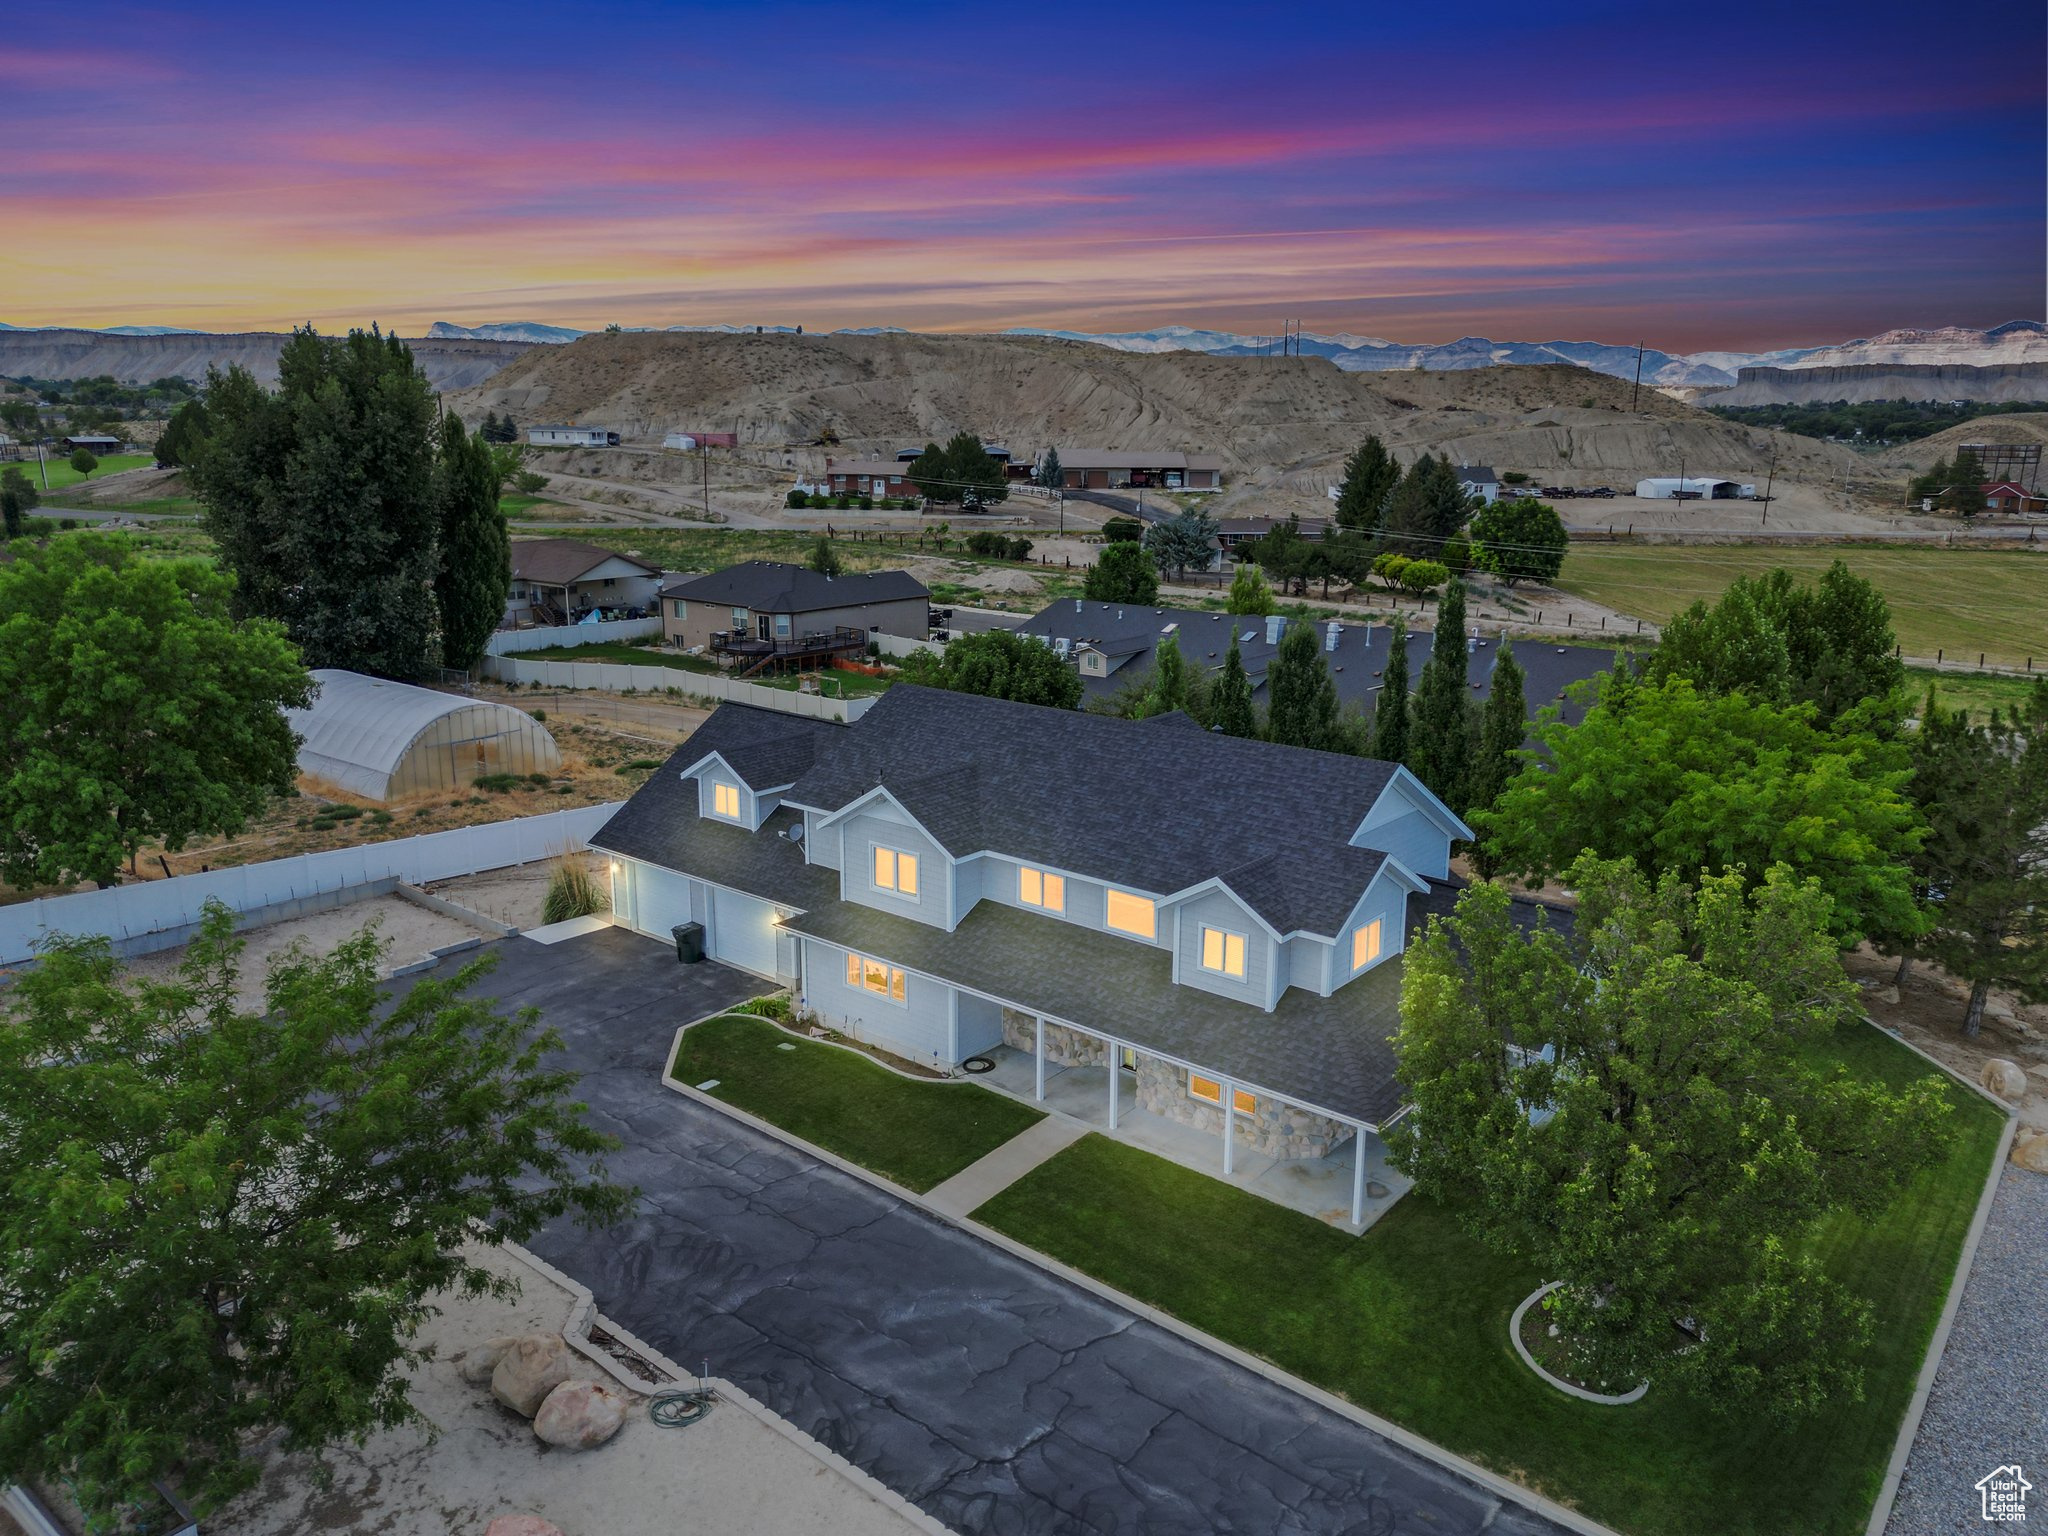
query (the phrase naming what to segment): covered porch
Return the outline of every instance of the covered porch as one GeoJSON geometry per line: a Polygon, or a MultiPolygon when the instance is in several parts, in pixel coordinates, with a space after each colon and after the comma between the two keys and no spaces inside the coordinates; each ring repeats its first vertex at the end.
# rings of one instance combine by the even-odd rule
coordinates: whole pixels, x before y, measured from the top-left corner
{"type": "MultiPolygon", "coordinates": [[[[1228,1115],[1233,1135],[1224,1137],[1218,1111],[1214,1130],[1160,1112],[1141,1101],[1138,1064],[1147,1054],[1132,1047],[1119,1047],[1104,1037],[1104,1061],[1086,1064],[1053,1062],[1038,1051],[1006,1043],[983,1053],[994,1068],[976,1079],[980,1084],[1210,1176],[1354,1234],[1367,1230],[1411,1188],[1413,1183],[1390,1164],[1387,1147],[1375,1130],[1359,1122],[1348,1122],[1348,1136],[1318,1156],[1283,1156],[1252,1143],[1243,1114],[1228,1115]]],[[[1241,1090],[1233,1083],[1219,1080],[1220,1097],[1227,1103],[1241,1090]]]]}

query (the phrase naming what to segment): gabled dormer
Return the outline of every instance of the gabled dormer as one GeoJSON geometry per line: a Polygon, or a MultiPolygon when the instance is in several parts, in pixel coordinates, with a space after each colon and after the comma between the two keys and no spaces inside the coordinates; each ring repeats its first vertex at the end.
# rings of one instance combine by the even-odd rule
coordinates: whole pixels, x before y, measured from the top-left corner
{"type": "Polygon", "coordinates": [[[1428,878],[1448,878],[1451,842],[1472,840],[1475,833],[1405,767],[1397,767],[1348,841],[1353,847],[1377,850],[1397,858],[1411,873],[1428,878]]]}
{"type": "Polygon", "coordinates": [[[958,908],[955,862],[944,845],[897,795],[879,784],[837,810],[823,814],[807,808],[805,840],[809,859],[839,870],[841,899],[951,931],[965,911],[958,908]]]}

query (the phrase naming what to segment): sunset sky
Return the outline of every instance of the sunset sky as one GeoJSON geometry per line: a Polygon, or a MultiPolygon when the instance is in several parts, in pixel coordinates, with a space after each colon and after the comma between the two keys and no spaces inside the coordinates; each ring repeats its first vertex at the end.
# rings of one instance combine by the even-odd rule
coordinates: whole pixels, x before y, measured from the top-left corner
{"type": "Polygon", "coordinates": [[[224,330],[532,319],[577,326],[754,323],[976,330],[1035,325],[1104,330],[1182,323],[1266,334],[1296,316],[1309,328],[1411,341],[1595,339],[1691,350],[1823,343],[1900,327],[2044,317],[2044,7],[2039,3],[1664,3],[1228,5],[412,4],[120,6],[16,0],[0,33],[0,320],[17,325],[152,323],[224,330]]]}

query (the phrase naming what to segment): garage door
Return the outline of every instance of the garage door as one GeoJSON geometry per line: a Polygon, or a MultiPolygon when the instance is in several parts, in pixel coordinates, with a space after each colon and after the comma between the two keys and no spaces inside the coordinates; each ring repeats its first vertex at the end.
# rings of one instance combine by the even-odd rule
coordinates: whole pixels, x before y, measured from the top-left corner
{"type": "Polygon", "coordinates": [[[634,910],[625,916],[632,927],[667,940],[673,927],[692,920],[689,880],[682,874],[640,863],[635,868],[633,886],[634,910]]]}
{"type": "Polygon", "coordinates": [[[713,886],[711,890],[713,917],[710,939],[712,957],[764,976],[773,977],[776,971],[776,928],[771,920],[774,908],[768,903],[713,886]]]}

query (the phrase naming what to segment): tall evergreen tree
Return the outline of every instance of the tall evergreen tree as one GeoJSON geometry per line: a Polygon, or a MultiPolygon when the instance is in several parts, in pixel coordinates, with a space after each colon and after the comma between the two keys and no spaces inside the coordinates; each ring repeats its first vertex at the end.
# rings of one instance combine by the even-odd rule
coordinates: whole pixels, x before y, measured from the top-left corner
{"type": "Polygon", "coordinates": [[[509,531],[499,505],[501,479],[493,448],[480,433],[468,433],[453,411],[443,414],[436,464],[440,507],[439,564],[435,588],[440,630],[442,665],[462,671],[474,666],[503,617],[511,586],[509,531]]]}
{"type": "Polygon", "coordinates": [[[240,614],[281,619],[308,664],[403,678],[421,676],[438,658],[434,586],[439,571],[435,409],[432,388],[403,341],[374,331],[327,339],[308,328],[295,332],[280,354],[278,388],[267,391],[239,366],[209,374],[206,402],[213,429],[189,475],[206,510],[203,522],[237,581],[235,602],[240,614]]]}
{"type": "Polygon", "coordinates": [[[1464,628],[1465,594],[1462,582],[1449,582],[1439,605],[1437,625],[1429,658],[1422,671],[1416,696],[1414,730],[1410,741],[1409,766],[1444,803],[1460,813],[1467,805],[1473,748],[1474,712],[1469,696],[1464,628]]]}
{"type": "Polygon", "coordinates": [[[1299,622],[1288,627],[1267,673],[1269,704],[1265,736],[1273,742],[1321,750],[1333,750],[1337,741],[1338,703],[1335,685],[1323,660],[1314,626],[1299,622]]]}
{"type": "Polygon", "coordinates": [[[1391,628],[1389,657],[1383,672],[1372,721],[1371,757],[1392,764],[1404,764],[1408,754],[1410,715],[1406,645],[1407,633],[1405,620],[1397,616],[1391,628]]]}
{"type": "Polygon", "coordinates": [[[1242,663],[1237,632],[1233,628],[1221,675],[1211,694],[1210,707],[1210,724],[1224,734],[1242,738],[1252,738],[1259,734],[1250,681],[1242,663]]]}
{"type": "Polygon", "coordinates": [[[18,465],[10,465],[0,472],[0,531],[8,540],[20,537],[25,531],[27,514],[40,503],[40,493],[18,465]]]}
{"type": "Polygon", "coordinates": [[[1049,448],[1041,465],[1039,473],[1039,482],[1042,487],[1056,490],[1063,487],[1063,470],[1056,448],[1049,448]]]}
{"type": "MultiPolygon", "coordinates": [[[[1518,753],[1527,733],[1525,676],[1506,637],[1502,637],[1493,672],[1489,694],[1481,713],[1477,753],[1473,761],[1466,805],[1453,808],[1468,816],[1471,809],[1490,807],[1519,769],[1518,753]]],[[[1472,859],[1480,874],[1491,877],[1497,864],[1487,840],[1483,838],[1472,845],[1472,859]]]]}
{"type": "Polygon", "coordinates": [[[1343,478],[1336,504],[1335,520],[1340,527],[1357,530],[1372,530],[1378,527],[1386,501],[1401,477],[1400,467],[1377,435],[1370,435],[1346,461],[1343,478]]]}
{"type": "Polygon", "coordinates": [[[1176,638],[1169,635],[1161,639],[1154,652],[1154,662],[1143,710],[1145,716],[1165,714],[1184,707],[1187,703],[1188,683],[1187,667],[1176,638]]]}
{"type": "Polygon", "coordinates": [[[1447,457],[1424,455],[1414,464],[1388,497],[1381,527],[1386,547],[1415,558],[1435,558],[1443,543],[1458,533],[1470,514],[1470,501],[1447,457]]]}
{"type": "Polygon", "coordinates": [[[1958,449],[1951,469],[1949,486],[1942,500],[1943,507],[1964,517],[1973,516],[1986,510],[1981,489],[1987,478],[1980,458],[1972,449],[1965,447],[1958,449]]]}

